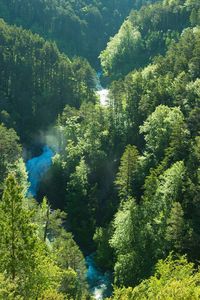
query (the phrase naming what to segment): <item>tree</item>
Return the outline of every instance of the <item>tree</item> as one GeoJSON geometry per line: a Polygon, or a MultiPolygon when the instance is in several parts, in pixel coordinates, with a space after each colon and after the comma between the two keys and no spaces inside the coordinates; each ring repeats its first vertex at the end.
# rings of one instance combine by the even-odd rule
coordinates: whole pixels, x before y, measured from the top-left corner
{"type": "Polygon", "coordinates": [[[169,249],[172,250],[176,251],[176,253],[180,253],[183,251],[184,247],[184,240],[186,237],[186,222],[184,219],[184,213],[180,203],[178,202],[174,202],[168,219],[167,221],[166,238],[166,239],[169,243],[169,249]]]}
{"type": "Polygon", "coordinates": [[[52,241],[59,236],[62,232],[64,224],[65,223],[67,214],[59,209],[57,209],[53,210],[50,205],[47,198],[45,197],[44,197],[41,204],[39,205],[36,203],[30,203],[30,207],[33,204],[33,209],[34,207],[35,213],[33,219],[38,228],[40,239],[45,241],[44,242],[48,240],[52,241]]]}
{"type": "Polygon", "coordinates": [[[57,237],[53,239],[52,246],[52,251],[54,254],[55,259],[57,264],[63,271],[61,283],[59,290],[66,294],[69,298],[78,299],[82,299],[83,295],[87,293],[86,276],[86,271],[85,260],[83,255],[79,248],[73,239],[72,234],[67,232],[63,229],[57,237]]]}
{"type": "Polygon", "coordinates": [[[2,185],[3,181],[6,177],[8,174],[9,170],[17,161],[21,157],[22,153],[22,149],[20,144],[19,142],[19,138],[16,133],[13,129],[7,129],[4,125],[0,124],[0,185],[2,185]]]}
{"type": "Polygon", "coordinates": [[[37,238],[37,228],[34,223],[31,222],[33,212],[24,207],[23,202],[24,202],[22,190],[18,185],[14,176],[11,173],[6,180],[2,200],[0,204],[0,223],[1,227],[0,244],[0,264],[1,272],[5,273],[7,278],[11,280],[13,284],[16,284],[15,294],[16,296],[20,295],[26,299],[33,299],[30,297],[38,297],[43,290],[52,287],[58,288],[60,280],[60,270],[54,263],[51,256],[47,256],[47,250],[45,245],[37,238]]]}
{"type": "Polygon", "coordinates": [[[99,267],[100,266],[102,270],[108,270],[112,269],[113,265],[113,250],[110,245],[109,242],[113,233],[112,230],[113,229],[111,224],[110,224],[106,227],[97,227],[94,235],[93,239],[96,245],[97,249],[95,255],[95,261],[99,267]]]}
{"type": "MultiPolygon", "coordinates": [[[[5,121],[10,117],[10,122],[5,122],[12,125],[18,133],[23,141],[27,143],[33,135],[42,129],[46,129],[48,125],[52,124],[64,108],[66,104],[79,108],[82,102],[90,101],[95,102],[96,98],[91,82],[93,78],[90,81],[87,76],[93,77],[94,72],[88,63],[79,59],[78,66],[76,62],[72,63],[67,56],[60,52],[54,42],[49,42],[27,30],[6,24],[3,20],[0,20],[1,39],[2,43],[0,61],[1,66],[0,81],[0,95],[2,100],[0,104],[0,122],[5,121]]],[[[24,4],[21,8],[27,7],[27,11],[32,7],[32,3],[27,4],[24,0],[24,4]]],[[[37,4],[43,2],[45,6],[44,1],[37,0],[37,4]]],[[[17,1],[17,3],[21,6],[22,2],[17,1]]]]}
{"type": "Polygon", "coordinates": [[[164,260],[160,260],[156,265],[156,269],[155,274],[148,279],[143,281],[139,285],[134,288],[129,288],[115,289],[113,297],[110,299],[117,300],[148,300],[161,299],[180,300],[184,299],[188,300],[193,299],[198,299],[200,296],[199,282],[200,274],[199,270],[196,270],[193,263],[188,262],[185,256],[180,257],[176,259],[171,254],[164,260]]]}
{"type": "Polygon", "coordinates": [[[3,271],[5,270],[8,275],[14,280],[18,277],[25,275],[29,277],[34,267],[34,252],[36,240],[35,230],[33,226],[29,221],[31,215],[29,211],[24,210],[22,205],[23,197],[22,192],[20,188],[17,184],[15,177],[13,175],[9,175],[5,183],[5,188],[3,194],[2,201],[0,205],[1,225],[1,241],[0,239],[1,247],[1,267],[3,271]],[[30,256],[32,258],[30,261],[30,256]]]}
{"type": "Polygon", "coordinates": [[[120,208],[116,214],[114,219],[113,226],[113,234],[110,240],[110,244],[113,249],[116,255],[116,259],[114,267],[115,283],[121,286],[128,286],[137,283],[139,279],[144,276],[143,269],[144,251],[144,244],[143,229],[141,225],[141,212],[139,206],[136,204],[134,199],[130,198],[125,202],[123,202],[120,208]]]}
{"type": "Polygon", "coordinates": [[[134,61],[135,64],[134,67],[138,67],[139,63],[137,59],[138,54],[142,52],[143,48],[141,34],[136,27],[135,28],[129,19],[124,22],[116,36],[108,42],[107,47],[100,55],[101,63],[105,75],[114,77],[115,78],[119,78],[124,75],[131,71],[133,66],[130,65],[130,61],[134,61]]]}
{"type": "Polygon", "coordinates": [[[89,174],[89,169],[83,157],[79,163],[76,167],[75,172],[71,174],[70,179],[67,186],[67,196],[66,194],[68,216],[70,224],[70,227],[75,236],[75,240],[79,241],[80,245],[83,247],[89,246],[91,240],[93,235],[95,225],[94,222],[94,211],[91,213],[90,203],[93,207],[95,206],[95,202],[91,203],[89,202],[90,196],[90,188],[88,180],[89,174]]]}
{"type": "Polygon", "coordinates": [[[65,298],[63,294],[57,292],[56,290],[50,289],[51,290],[46,290],[39,299],[40,300],[64,300],[65,298]]]}
{"type": "Polygon", "coordinates": [[[186,139],[188,135],[188,130],[184,118],[183,114],[179,108],[175,107],[176,108],[171,108],[167,106],[163,105],[159,105],[153,113],[151,114],[140,128],[140,133],[143,133],[146,143],[146,151],[153,155],[156,161],[161,160],[164,156],[165,152],[170,148],[173,148],[170,150],[173,156],[176,156],[176,154],[185,144],[186,139]]]}
{"type": "Polygon", "coordinates": [[[108,43],[106,49],[101,52],[100,56],[102,68],[107,76],[117,79],[121,78],[129,72],[140,67],[142,67],[151,62],[152,58],[158,55],[166,52],[168,46],[175,40],[177,40],[183,29],[189,27],[189,15],[192,10],[192,6],[183,5],[183,2],[179,1],[166,1],[162,2],[156,1],[148,1],[148,5],[144,5],[138,10],[131,10],[128,19],[124,20],[119,31],[108,43]]]}
{"type": "Polygon", "coordinates": [[[20,295],[16,295],[17,283],[12,282],[10,279],[4,277],[6,276],[1,273],[0,276],[0,299],[9,300],[23,300],[23,299],[20,295]]]}
{"type": "Polygon", "coordinates": [[[23,159],[24,158],[19,158],[14,164],[10,166],[9,171],[10,172],[14,174],[15,174],[16,179],[18,183],[22,190],[22,193],[24,197],[27,195],[28,189],[30,185],[30,183],[28,181],[28,174],[25,163],[23,159]]]}
{"type": "Polygon", "coordinates": [[[128,198],[129,196],[133,196],[135,194],[134,187],[135,175],[137,170],[139,158],[139,153],[136,147],[134,146],[128,145],[125,150],[123,154],[121,159],[119,169],[116,178],[115,183],[119,190],[119,196],[124,200],[128,198]]]}

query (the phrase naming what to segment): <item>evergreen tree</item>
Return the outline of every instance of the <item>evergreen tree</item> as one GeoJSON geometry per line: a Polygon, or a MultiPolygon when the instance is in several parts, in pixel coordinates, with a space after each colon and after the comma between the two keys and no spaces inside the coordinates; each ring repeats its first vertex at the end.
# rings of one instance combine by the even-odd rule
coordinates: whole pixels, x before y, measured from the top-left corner
{"type": "Polygon", "coordinates": [[[169,243],[169,248],[172,249],[178,253],[182,252],[184,248],[184,240],[186,237],[186,222],[184,219],[184,213],[180,203],[178,202],[174,202],[168,219],[167,222],[166,239],[169,243]]]}
{"type": "Polygon", "coordinates": [[[13,129],[8,129],[2,124],[0,124],[0,186],[1,186],[9,171],[20,158],[22,154],[22,150],[21,146],[19,142],[19,138],[16,133],[13,129]]]}
{"type": "Polygon", "coordinates": [[[118,211],[115,216],[113,224],[114,229],[113,234],[110,240],[110,244],[114,251],[116,255],[116,259],[114,267],[115,283],[121,286],[127,286],[137,282],[144,275],[142,265],[143,267],[144,256],[144,240],[143,233],[144,235],[143,229],[141,225],[141,213],[140,209],[136,203],[134,199],[130,198],[125,202],[123,203],[118,211]]]}
{"type": "Polygon", "coordinates": [[[120,163],[119,170],[116,177],[115,183],[119,190],[119,194],[122,199],[124,200],[128,198],[129,196],[133,196],[135,193],[134,189],[134,185],[135,175],[137,170],[139,157],[139,153],[136,147],[134,146],[128,145],[125,150],[122,156],[120,163]]]}
{"type": "Polygon", "coordinates": [[[155,272],[153,276],[146,280],[142,281],[139,285],[134,288],[128,287],[130,288],[115,289],[113,297],[110,299],[117,300],[148,300],[161,299],[180,300],[184,299],[188,300],[193,299],[197,299],[200,297],[199,280],[200,275],[199,270],[195,270],[194,264],[188,262],[185,256],[180,257],[176,259],[171,254],[164,260],[160,260],[156,265],[155,272]]]}
{"type": "Polygon", "coordinates": [[[25,276],[25,278],[31,276],[31,272],[33,271],[35,262],[34,260],[35,254],[35,247],[37,239],[35,233],[34,225],[29,222],[31,216],[30,212],[25,210],[23,207],[23,197],[22,192],[20,188],[17,184],[15,177],[10,174],[5,183],[5,188],[3,193],[2,200],[0,205],[1,225],[1,241],[0,239],[1,247],[1,256],[1,265],[2,271],[6,271],[7,275],[12,278],[12,280],[25,276]]]}
{"type": "Polygon", "coordinates": [[[0,245],[0,252],[1,272],[5,274],[7,278],[11,280],[14,285],[16,284],[14,292],[16,299],[20,295],[24,299],[31,299],[36,298],[45,290],[49,288],[58,288],[60,280],[61,273],[58,267],[54,263],[51,256],[47,257],[47,250],[45,245],[37,238],[37,228],[34,223],[31,222],[32,212],[23,206],[23,197],[22,190],[18,185],[14,176],[11,173],[6,180],[5,187],[0,205],[0,214],[1,218],[0,222],[1,226],[0,245]]]}

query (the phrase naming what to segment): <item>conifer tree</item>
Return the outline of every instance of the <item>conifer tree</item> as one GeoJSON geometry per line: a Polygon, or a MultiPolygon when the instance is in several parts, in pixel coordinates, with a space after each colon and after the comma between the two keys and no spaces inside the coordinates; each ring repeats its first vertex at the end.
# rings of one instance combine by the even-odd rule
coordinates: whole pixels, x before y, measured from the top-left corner
{"type": "Polygon", "coordinates": [[[19,295],[24,299],[36,299],[40,296],[42,292],[50,288],[58,288],[61,278],[61,271],[58,266],[54,263],[51,253],[45,245],[42,240],[39,239],[36,225],[31,221],[33,211],[29,210],[24,204],[23,191],[17,183],[16,179],[13,174],[10,174],[5,182],[5,187],[0,205],[0,272],[4,273],[7,279],[16,287],[14,288],[16,300],[19,295]]]}
{"type": "Polygon", "coordinates": [[[35,230],[33,226],[29,221],[30,217],[30,212],[23,209],[23,197],[21,189],[17,184],[15,177],[13,175],[9,175],[5,183],[5,187],[0,206],[0,222],[1,226],[0,245],[0,263],[2,271],[6,271],[6,274],[14,280],[22,276],[26,276],[31,273],[31,272],[34,267],[34,250],[36,241],[35,230]]]}
{"type": "Polygon", "coordinates": [[[184,213],[180,203],[178,202],[174,202],[172,207],[171,210],[170,215],[167,221],[167,223],[166,238],[169,243],[169,244],[176,252],[180,252],[183,248],[184,234],[184,232],[186,228],[184,217],[184,213]]]}
{"type": "Polygon", "coordinates": [[[134,192],[133,190],[134,188],[134,176],[137,169],[138,163],[139,153],[136,147],[134,146],[128,145],[125,150],[120,162],[119,171],[118,171],[115,183],[116,185],[119,189],[119,193],[120,197],[124,199],[128,198],[128,196],[132,196],[134,192]]]}

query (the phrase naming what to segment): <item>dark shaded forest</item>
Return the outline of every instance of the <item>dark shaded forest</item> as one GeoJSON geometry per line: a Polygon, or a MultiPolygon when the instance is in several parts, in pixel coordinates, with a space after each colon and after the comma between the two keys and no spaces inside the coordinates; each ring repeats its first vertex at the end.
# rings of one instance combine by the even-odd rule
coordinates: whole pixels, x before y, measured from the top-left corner
{"type": "Polygon", "coordinates": [[[119,0],[102,1],[96,0],[83,0],[71,1],[50,0],[46,1],[42,0],[25,0],[21,1],[5,0],[0,0],[0,17],[4,18],[7,22],[21,26],[43,36],[44,38],[54,40],[62,51],[66,53],[71,57],[76,55],[84,57],[94,66],[99,66],[98,60],[98,56],[105,47],[109,38],[115,34],[124,20],[128,15],[132,8],[139,8],[144,4],[154,2],[156,0],[124,0],[123,2],[119,0]]]}

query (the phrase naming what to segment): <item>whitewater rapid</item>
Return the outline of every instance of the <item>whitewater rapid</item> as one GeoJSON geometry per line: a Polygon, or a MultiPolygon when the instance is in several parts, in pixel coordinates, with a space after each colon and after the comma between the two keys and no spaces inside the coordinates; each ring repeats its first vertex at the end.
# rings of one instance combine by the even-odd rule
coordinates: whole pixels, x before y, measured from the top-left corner
{"type": "Polygon", "coordinates": [[[87,280],[89,284],[91,292],[95,300],[102,300],[111,295],[112,288],[111,281],[112,283],[111,276],[108,272],[106,272],[104,273],[97,268],[95,264],[93,255],[91,255],[86,257],[86,263],[88,271],[87,272],[87,280]]]}
{"type": "Polygon", "coordinates": [[[103,88],[102,84],[101,86],[101,81],[102,71],[98,71],[100,72],[97,72],[97,80],[96,89],[96,93],[100,100],[100,104],[103,106],[105,106],[109,105],[109,90],[105,88],[103,88]]]}
{"type": "Polygon", "coordinates": [[[100,104],[103,106],[107,106],[108,104],[108,99],[109,101],[108,95],[109,97],[109,90],[107,89],[103,89],[103,88],[97,91],[97,95],[99,96],[100,100],[100,104]]]}

